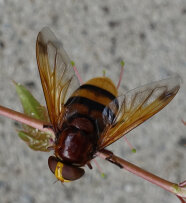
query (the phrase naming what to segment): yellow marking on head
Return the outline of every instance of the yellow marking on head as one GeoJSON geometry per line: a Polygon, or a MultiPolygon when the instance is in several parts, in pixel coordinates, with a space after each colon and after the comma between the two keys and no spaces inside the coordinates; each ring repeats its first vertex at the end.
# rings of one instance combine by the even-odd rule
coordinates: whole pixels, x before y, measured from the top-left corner
{"type": "Polygon", "coordinates": [[[56,178],[62,182],[70,182],[72,181],[66,180],[63,178],[62,173],[63,163],[59,162],[58,162],[56,166],[55,173],[56,178]]]}

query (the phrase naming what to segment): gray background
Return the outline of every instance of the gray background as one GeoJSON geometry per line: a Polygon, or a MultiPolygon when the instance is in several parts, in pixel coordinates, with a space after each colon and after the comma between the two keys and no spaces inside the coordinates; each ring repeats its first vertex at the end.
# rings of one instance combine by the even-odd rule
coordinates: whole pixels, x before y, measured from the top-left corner
{"type": "MultiPolygon", "coordinates": [[[[125,70],[120,92],[124,92],[148,82],[164,78],[171,74],[178,73],[182,76],[183,82],[181,89],[171,104],[151,119],[128,134],[128,139],[137,148],[137,153],[133,154],[123,139],[118,141],[109,147],[116,154],[168,180],[178,182],[183,181],[186,177],[186,160],[184,143],[186,142],[186,127],[181,122],[181,118],[186,118],[186,0],[156,0],[152,1],[146,0],[132,0],[128,1],[120,0],[111,0],[105,1],[93,0],[47,0],[43,1],[39,0],[0,0],[0,104],[21,112],[21,107],[11,80],[27,85],[32,92],[40,101],[44,102],[35,56],[35,46],[36,36],[43,26],[49,26],[63,43],[66,50],[75,62],[84,81],[90,78],[101,75],[103,69],[107,69],[107,74],[117,83],[120,70],[120,60],[125,59],[125,70]]],[[[86,167],[86,175],[78,181],[62,185],[58,183],[54,184],[55,178],[48,168],[47,161],[49,154],[30,150],[17,136],[15,122],[0,116],[0,203],[40,203],[83,202],[146,203],[172,203],[179,202],[173,195],[103,160],[97,159],[107,177],[103,180],[93,163],[94,170],[90,171],[86,167]]]]}

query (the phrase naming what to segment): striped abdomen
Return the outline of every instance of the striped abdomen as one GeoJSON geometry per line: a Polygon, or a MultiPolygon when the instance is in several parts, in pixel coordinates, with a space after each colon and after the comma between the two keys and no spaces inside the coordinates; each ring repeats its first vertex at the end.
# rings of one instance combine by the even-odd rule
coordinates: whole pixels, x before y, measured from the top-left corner
{"type": "Polygon", "coordinates": [[[79,114],[83,116],[83,115],[92,119],[97,125],[100,134],[102,132],[105,126],[102,115],[103,109],[112,101],[118,96],[118,93],[116,88],[112,81],[109,78],[105,77],[97,77],[99,78],[94,78],[88,81],[77,89],[68,100],[65,105],[70,110],[69,113],[69,117],[79,114]]]}
{"type": "Polygon", "coordinates": [[[72,95],[68,100],[65,105],[66,113],[65,120],[61,129],[58,136],[55,151],[55,155],[59,158],[64,162],[72,164],[72,165],[81,166],[85,164],[92,159],[97,149],[97,145],[100,134],[104,129],[106,124],[103,118],[102,114],[105,107],[113,100],[117,97],[117,90],[115,86],[109,78],[103,77],[98,78],[94,78],[90,80],[78,88],[72,95]]]}

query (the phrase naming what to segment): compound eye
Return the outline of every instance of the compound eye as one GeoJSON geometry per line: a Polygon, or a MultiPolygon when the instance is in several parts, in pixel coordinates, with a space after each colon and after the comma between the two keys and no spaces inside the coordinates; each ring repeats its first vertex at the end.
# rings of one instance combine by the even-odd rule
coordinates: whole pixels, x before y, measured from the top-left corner
{"type": "Polygon", "coordinates": [[[68,165],[58,161],[56,157],[52,156],[50,156],[48,160],[48,165],[51,171],[55,174],[56,178],[63,182],[68,182],[76,180],[80,178],[84,175],[85,172],[84,169],[73,166],[68,165]]]}

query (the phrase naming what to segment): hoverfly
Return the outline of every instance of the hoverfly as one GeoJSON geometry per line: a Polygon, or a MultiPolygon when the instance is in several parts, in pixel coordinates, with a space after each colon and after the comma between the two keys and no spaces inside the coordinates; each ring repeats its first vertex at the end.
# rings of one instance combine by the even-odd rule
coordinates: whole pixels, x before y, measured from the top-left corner
{"type": "Polygon", "coordinates": [[[50,29],[45,27],[38,34],[36,45],[36,53],[39,72],[47,106],[48,114],[50,120],[51,126],[44,126],[52,129],[55,133],[55,140],[52,146],[46,145],[44,150],[43,150],[42,139],[38,139],[37,150],[40,150],[40,144],[43,151],[47,151],[52,148],[54,151],[54,156],[50,156],[48,160],[49,167],[59,181],[66,182],[73,181],[80,178],[84,173],[83,166],[88,165],[90,168],[90,161],[96,157],[96,153],[104,149],[111,144],[142,123],[155,114],[168,104],[174,98],[180,87],[180,79],[178,75],[170,78],[155,82],[139,87],[124,94],[119,95],[117,88],[113,82],[107,77],[97,77],[90,80],[81,85],[80,84],[71,64],[71,61],[61,44],[50,29]]]}

